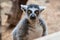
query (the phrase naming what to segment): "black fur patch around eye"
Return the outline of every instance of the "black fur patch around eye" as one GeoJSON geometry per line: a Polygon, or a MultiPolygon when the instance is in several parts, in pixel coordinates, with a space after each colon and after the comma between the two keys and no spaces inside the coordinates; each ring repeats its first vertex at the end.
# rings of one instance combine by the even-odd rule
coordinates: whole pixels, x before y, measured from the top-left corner
{"type": "Polygon", "coordinates": [[[29,15],[33,12],[31,10],[27,10],[27,14],[29,15]]]}
{"type": "Polygon", "coordinates": [[[28,15],[29,14],[33,12],[30,10],[27,11],[28,15]]]}
{"type": "Polygon", "coordinates": [[[39,13],[39,10],[37,10],[34,12],[38,17],[39,13]]]}

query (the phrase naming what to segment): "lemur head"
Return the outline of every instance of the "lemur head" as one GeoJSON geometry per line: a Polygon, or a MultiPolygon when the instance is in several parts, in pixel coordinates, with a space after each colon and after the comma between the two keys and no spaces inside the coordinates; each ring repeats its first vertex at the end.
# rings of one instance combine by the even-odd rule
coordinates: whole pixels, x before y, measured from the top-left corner
{"type": "Polygon", "coordinates": [[[27,16],[30,20],[34,20],[39,17],[39,14],[46,8],[44,6],[40,6],[35,4],[31,4],[29,5],[21,5],[21,9],[24,10],[27,16]]]}

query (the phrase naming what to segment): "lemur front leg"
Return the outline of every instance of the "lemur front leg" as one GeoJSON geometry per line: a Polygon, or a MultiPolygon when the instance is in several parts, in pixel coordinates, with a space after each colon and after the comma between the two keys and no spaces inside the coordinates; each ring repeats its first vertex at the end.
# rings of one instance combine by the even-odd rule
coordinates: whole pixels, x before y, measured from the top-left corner
{"type": "Polygon", "coordinates": [[[28,23],[26,18],[25,20],[24,20],[21,22],[19,22],[15,29],[14,29],[12,33],[13,35],[13,40],[27,40],[27,36],[26,36],[28,33],[28,23]]]}
{"type": "Polygon", "coordinates": [[[39,19],[40,21],[40,25],[41,25],[43,29],[43,33],[42,36],[44,36],[48,34],[48,30],[47,25],[43,19],[39,19]]]}

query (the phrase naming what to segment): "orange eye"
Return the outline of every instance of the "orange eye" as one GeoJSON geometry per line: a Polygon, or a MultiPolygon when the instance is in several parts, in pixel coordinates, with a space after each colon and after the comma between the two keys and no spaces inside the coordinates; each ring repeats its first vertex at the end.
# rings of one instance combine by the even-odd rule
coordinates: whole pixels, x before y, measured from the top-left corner
{"type": "Polygon", "coordinates": [[[27,11],[28,15],[29,14],[33,12],[30,10],[27,11]]]}
{"type": "Polygon", "coordinates": [[[39,10],[36,10],[35,13],[38,14],[39,14],[39,10]]]}

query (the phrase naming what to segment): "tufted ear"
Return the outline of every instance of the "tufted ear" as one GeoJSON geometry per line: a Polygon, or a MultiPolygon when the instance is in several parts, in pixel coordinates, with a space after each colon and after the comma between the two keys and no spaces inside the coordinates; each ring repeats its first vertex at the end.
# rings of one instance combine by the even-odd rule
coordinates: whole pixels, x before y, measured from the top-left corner
{"type": "Polygon", "coordinates": [[[26,11],[27,7],[27,5],[21,5],[21,10],[26,11]]]}
{"type": "Polygon", "coordinates": [[[45,9],[47,8],[44,6],[39,6],[41,12],[45,9]]]}

